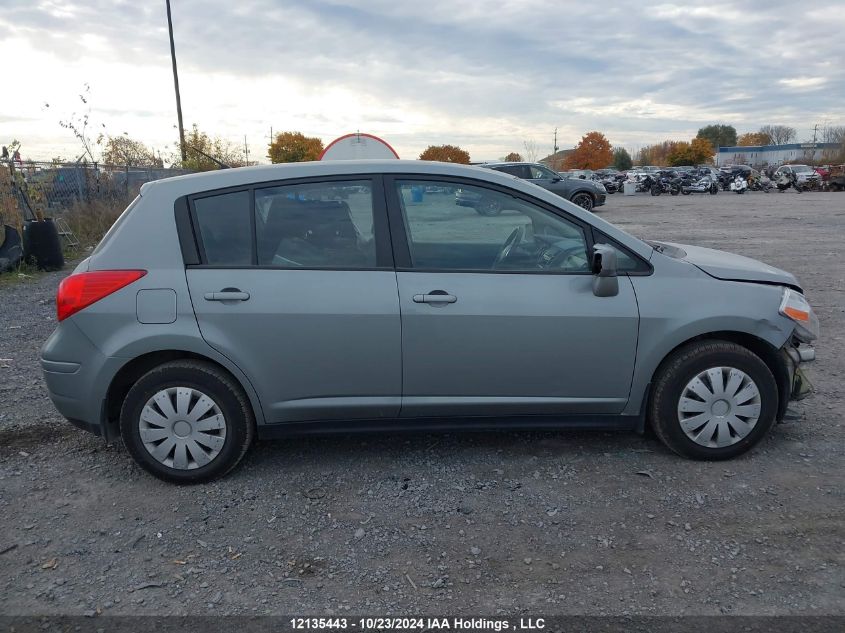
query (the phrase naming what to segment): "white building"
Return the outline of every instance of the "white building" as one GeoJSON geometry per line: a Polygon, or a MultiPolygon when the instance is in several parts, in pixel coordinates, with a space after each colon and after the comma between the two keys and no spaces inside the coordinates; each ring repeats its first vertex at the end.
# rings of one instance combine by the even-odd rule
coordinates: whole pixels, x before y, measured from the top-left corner
{"type": "Polygon", "coordinates": [[[819,160],[830,160],[841,151],[842,147],[839,143],[819,143],[798,143],[777,145],[724,147],[720,147],[716,154],[716,166],[739,164],[744,164],[756,167],[778,165],[789,162],[811,162],[819,160]]]}

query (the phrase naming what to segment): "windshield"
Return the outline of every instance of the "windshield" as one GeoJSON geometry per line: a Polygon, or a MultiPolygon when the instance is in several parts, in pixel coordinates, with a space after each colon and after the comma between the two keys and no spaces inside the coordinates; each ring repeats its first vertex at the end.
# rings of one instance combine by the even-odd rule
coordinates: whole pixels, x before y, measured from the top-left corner
{"type": "Polygon", "coordinates": [[[794,165],[792,170],[796,173],[809,173],[813,171],[809,166],[803,165],[794,165]]]}

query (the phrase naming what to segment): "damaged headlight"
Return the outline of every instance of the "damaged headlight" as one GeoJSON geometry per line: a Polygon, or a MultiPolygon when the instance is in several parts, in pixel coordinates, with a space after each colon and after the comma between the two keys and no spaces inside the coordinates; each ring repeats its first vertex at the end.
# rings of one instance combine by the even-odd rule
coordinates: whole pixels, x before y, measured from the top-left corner
{"type": "Polygon", "coordinates": [[[792,320],[796,325],[795,334],[801,341],[809,343],[817,338],[819,333],[819,322],[810,305],[803,294],[789,288],[784,288],[782,300],[779,309],[780,314],[792,320]]]}

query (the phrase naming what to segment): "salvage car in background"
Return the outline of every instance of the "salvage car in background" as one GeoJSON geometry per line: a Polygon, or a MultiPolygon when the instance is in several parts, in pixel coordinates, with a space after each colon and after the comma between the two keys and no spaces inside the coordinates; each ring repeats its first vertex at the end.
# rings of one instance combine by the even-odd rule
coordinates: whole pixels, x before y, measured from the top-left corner
{"type": "Polygon", "coordinates": [[[256,439],[331,432],[512,428],[567,428],[642,431],[648,423],[669,449],[693,459],[725,460],[750,450],[785,414],[789,400],[803,397],[808,389],[799,364],[813,359],[819,324],[794,275],[745,257],[694,246],[641,241],[553,193],[495,170],[442,163],[387,160],[304,163],[242,168],[167,179],[146,184],[96,248],[57,289],[57,327],[42,348],[41,363],[49,393],[58,410],[75,425],[111,440],[121,435],[131,457],[156,477],[182,483],[206,481],[232,470],[256,439]],[[456,188],[496,200],[503,212],[490,218],[453,203],[456,188]]]}
{"type": "MultiPolygon", "coordinates": [[[[544,165],[537,163],[515,162],[495,162],[481,164],[482,167],[508,174],[533,183],[589,211],[605,203],[607,192],[602,184],[585,178],[564,178],[559,174],[544,165]]],[[[488,199],[474,200],[471,193],[460,192],[456,199],[457,204],[463,206],[471,206],[484,215],[496,215],[502,211],[488,199]]]]}
{"type": "Polygon", "coordinates": [[[798,186],[805,190],[819,189],[821,179],[820,175],[811,167],[807,165],[783,165],[776,170],[772,180],[776,181],[785,175],[789,176],[790,174],[794,175],[798,186]]]}

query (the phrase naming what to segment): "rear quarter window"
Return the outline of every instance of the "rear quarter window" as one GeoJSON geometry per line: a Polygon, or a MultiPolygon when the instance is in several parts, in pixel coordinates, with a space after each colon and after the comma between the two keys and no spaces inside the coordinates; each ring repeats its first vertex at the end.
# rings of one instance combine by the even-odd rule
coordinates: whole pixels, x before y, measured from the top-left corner
{"type": "Polygon", "coordinates": [[[250,221],[250,191],[239,191],[194,199],[195,225],[198,231],[205,264],[244,266],[252,264],[252,231],[250,221]]]}

